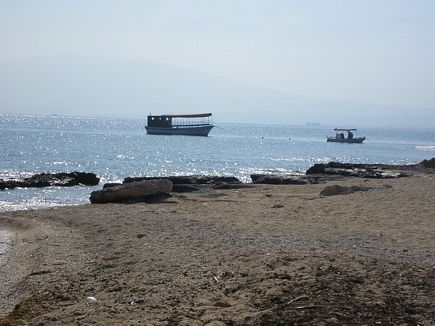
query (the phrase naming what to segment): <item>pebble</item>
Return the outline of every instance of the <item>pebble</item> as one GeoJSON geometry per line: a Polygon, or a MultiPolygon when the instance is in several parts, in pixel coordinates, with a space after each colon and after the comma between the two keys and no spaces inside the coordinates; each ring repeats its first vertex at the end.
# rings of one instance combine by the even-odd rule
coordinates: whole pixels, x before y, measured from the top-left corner
{"type": "Polygon", "coordinates": [[[86,300],[85,298],[87,304],[93,304],[97,303],[97,299],[95,297],[89,296],[90,297],[86,297],[86,300]]]}

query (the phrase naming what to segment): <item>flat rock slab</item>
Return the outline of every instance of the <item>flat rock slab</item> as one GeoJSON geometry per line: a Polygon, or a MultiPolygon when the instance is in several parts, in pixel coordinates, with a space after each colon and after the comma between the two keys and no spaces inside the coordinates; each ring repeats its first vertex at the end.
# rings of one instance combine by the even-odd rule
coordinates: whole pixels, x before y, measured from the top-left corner
{"type": "Polygon", "coordinates": [[[326,164],[315,164],[306,171],[306,175],[320,174],[327,175],[331,175],[349,177],[371,178],[380,179],[389,179],[410,176],[402,171],[412,171],[416,167],[415,165],[409,166],[399,166],[376,164],[359,164],[347,163],[331,162],[326,164]]]}
{"type": "Polygon", "coordinates": [[[128,177],[124,179],[123,184],[140,181],[146,180],[163,179],[167,179],[171,181],[174,185],[178,184],[187,185],[202,185],[233,184],[239,184],[242,182],[236,178],[232,176],[217,176],[195,175],[189,176],[178,176],[156,177],[128,177]]]}
{"type": "Polygon", "coordinates": [[[290,185],[288,184],[297,185],[301,185],[317,183],[317,179],[305,176],[287,176],[273,175],[255,174],[251,174],[251,179],[254,184],[263,184],[286,185],[290,185]]]}
{"type": "Polygon", "coordinates": [[[167,179],[156,179],[152,180],[146,180],[119,185],[92,192],[90,198],[91,203],[109,203],[132,202],[146,201],[152,197],[155,196],[167,194],[172,191],[173,185],[171,181],[167,179]]]}

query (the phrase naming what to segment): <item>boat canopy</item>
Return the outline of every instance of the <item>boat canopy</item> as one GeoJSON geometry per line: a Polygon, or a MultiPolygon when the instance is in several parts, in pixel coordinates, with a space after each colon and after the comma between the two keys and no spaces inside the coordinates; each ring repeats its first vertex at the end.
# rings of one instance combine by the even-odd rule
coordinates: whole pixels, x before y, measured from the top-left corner
{"type": "Polygon", "coordinates": [[[212,113],[203,113],[199,114],[170,114],[160,115],[161,117],[178,118],[203,118],[212,116],[212,113]]]}
{"type": "Polygon", "coordinates": [[[335,128],[334,131],[349,131],[347,132],[352,131],[357,131],[357,129],[347,128],[335,128]]]}

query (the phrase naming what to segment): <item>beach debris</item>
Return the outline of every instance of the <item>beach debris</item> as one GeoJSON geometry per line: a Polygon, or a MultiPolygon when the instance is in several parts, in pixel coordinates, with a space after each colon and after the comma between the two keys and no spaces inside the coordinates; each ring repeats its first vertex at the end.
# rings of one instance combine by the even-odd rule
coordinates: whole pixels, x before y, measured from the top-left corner
{"type": "Polygon", "coordinates": [[[215,276],[212,277],[214,278],[216,282],[219,282],[219,279],[215,276]]]}
{"type": "Polygon", "coordinates": [[[97,303],[97,299],[96,298],[92,296],[89,296],[85,298],[86,304],[93,304],[97,303]]]}
{"type": "Polygon", "coordinates": [[[154,197],[168,194],[172,191],[173,185],[171,181],[167,179],[155,179],[151,180],[145,180],[137,182],[133,182],[112,187],[92,192],[90,198],[91,203],[108,203],[131,202],[137,202],[146,201],[154,197]]]}
{"type": "Polygon", "coordinates": [[[287,304],[291,304],[297,301],[308,298],[310,298],[306,295],[302,295],[300,296],[299,296],[293,299],[288,302],[287,303],[287,304]]]}

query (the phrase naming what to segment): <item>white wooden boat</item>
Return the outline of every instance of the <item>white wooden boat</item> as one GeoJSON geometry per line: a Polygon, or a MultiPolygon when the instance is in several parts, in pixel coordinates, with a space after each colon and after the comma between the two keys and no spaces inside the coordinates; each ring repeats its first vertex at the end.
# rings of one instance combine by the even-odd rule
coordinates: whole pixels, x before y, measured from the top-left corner
{"type": "Polygon", "coordinates": [[[363,137],[355,137],[354,135],[357,131],[357,129],[343,128],[336,128],[333,130],[337,133],[336,134],[335,136],[328,136],[327,138],[327,142],[349,143],[363,143],[363,141],[367,138],[363,137]],[[344,132],[348,133],[345,136],[344,132]]]}

